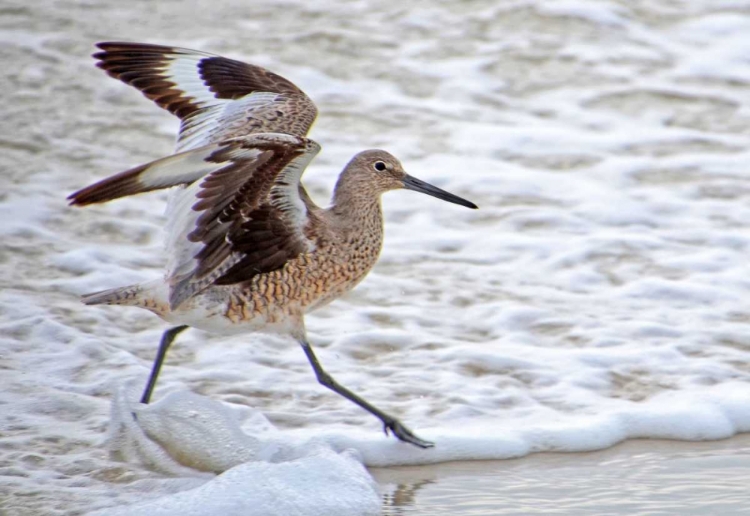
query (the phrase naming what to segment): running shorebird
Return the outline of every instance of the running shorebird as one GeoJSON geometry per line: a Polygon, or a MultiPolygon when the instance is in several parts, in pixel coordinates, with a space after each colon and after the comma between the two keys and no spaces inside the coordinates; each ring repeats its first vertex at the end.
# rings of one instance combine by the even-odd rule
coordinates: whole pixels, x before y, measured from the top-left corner
{"type": "Polygon", "coordinates": [[[417,437],[402,423],[337,383],[320,365],[305,335],[304,314],[332,301],[357,285],[373,267],[383,244],[383,223],[380,198],[385,191],[406,188],[474,209],[474,204],[406,174],[398,160],[383,150],[368,150],[355,155],[337,180],[330,208],[322,209],[311,201],[299,179],[321,147],[305,136],[317,115],[315,104],[288,80],[259,67],[202,52],[170,47],[128,43],[100,43],[97,65],[182,119],[176,154],[117,174],[68,196],[72,205],[82,206],[174,186],[168,210],[167,267],[165,278],[83,296],[85,304],[129,305],[144,308],[176,325],[164,333],[141,403],[148,403],[168,348],[176,336],[189,326],[216,333],[271,332],[289,335],[300,343],[320,383],[375,415],[398,439],[426,449],[433,444],[417,437]]]}

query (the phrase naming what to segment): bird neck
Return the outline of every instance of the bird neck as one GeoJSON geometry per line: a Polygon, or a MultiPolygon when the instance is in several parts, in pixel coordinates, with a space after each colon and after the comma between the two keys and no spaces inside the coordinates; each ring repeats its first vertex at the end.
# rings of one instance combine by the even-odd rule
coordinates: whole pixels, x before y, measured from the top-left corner
{"type": "Polygon", "coordinates": [[[369,184],[343,177],[338,182],[334,190],[333,201],[330,211],[343,225],[355,229],[382,232],[382,212],[380,198],[380,193],[369,184]]]}
{"type": "Polygon", "coordinates": [[[377,207],[379,212],[380,206],[380,197],[381,193],[375,189],[371,183],[363,180],[359,180],[356,176],[348,175],[346,170],[340,177],[334,189],[332,209],[335,213],[345,213],[349,216],[354,216],[360,212],[377,207]]]}

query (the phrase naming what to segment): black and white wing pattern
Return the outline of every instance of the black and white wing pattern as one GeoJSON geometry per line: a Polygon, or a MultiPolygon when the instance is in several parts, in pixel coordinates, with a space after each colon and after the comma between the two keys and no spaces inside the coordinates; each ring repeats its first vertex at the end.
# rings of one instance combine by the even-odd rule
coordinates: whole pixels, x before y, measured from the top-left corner
{"type": "Polygon", "coordinates": [[[185,186],[177,194],[168,229],[168,248],[170,252],[167,277],[170,288],[170,305],[173,310],[187,299],[211,285],[229,285],[250,280],[256,275],[278,270],[288,261],[303,253],[315,251],[316,244],[317,209],[300,187],[300,176],[321,147],[310,139],[285,134],[261,133],[238,138],[233,138],[167,157],[113,176],[72,194],[69,198],[73,205],[88,205],[139,193],[180,185],[185,186]]]}
{"type": "Polygon", "coordinates": [[[148,98],[182,119],[176,151],[178,152],[226,139],[261,132],[271,132],[305,136],[317,115],[317,109],[312,101],[296,86],[286,79],[263,68],[212,54],[174,47],[136,43],[104,42],[97,45],[102,51],[94,54],[99,66],[110,75],[139,90],[148,98]]]}

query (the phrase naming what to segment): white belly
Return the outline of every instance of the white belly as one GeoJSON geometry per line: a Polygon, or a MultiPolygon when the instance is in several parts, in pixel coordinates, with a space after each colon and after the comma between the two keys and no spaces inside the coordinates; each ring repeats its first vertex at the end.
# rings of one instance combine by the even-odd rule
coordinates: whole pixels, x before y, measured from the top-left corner
{"type": "Polygon", "coordinates": [[[279,310],[273,310],[268,314],[252,313],[250,317],[235,317],[228,309],[228,297],[219,289],[212,289],[186,301],[174,311],[169,311],[158,315],[166,321],[175,324],[188,326],[212,333],[227,335],[256,332],[287,335],[292,334],[299,328],[301,322],[283,313],[279,310]]]}

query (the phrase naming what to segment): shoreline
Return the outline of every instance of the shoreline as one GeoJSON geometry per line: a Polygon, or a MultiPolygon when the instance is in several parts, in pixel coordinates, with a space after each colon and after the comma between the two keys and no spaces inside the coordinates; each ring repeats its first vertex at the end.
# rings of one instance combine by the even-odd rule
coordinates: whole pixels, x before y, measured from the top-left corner
{"type": "Polygon", "coordinates": [[[746,514],[750,503],[750,490],[746,490],[746,481],[750,473],[750,434],[740,434],[724,440],[695,442],[649,439],[629,440],[607,449],[589,452],[540,452],[521,458],[496,461],[453,462],[427,466],[414,466],[370,469],[371,473],[382,489],[384,515],[423,515],[461,514],[466,516],[484,514],[502,515],[513,514],[696,514],[746,514]]]}

